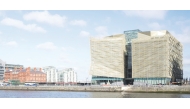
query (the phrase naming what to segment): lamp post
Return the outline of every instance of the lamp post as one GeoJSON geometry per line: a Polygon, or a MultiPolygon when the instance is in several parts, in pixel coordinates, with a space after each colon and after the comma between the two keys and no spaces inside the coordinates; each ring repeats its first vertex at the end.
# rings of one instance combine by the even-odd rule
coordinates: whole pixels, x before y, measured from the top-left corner
{"type": "Polygon", "coordinates": [[[87,84],[87,79],[89,78],[86,78],[86,86],[87,84]]]}

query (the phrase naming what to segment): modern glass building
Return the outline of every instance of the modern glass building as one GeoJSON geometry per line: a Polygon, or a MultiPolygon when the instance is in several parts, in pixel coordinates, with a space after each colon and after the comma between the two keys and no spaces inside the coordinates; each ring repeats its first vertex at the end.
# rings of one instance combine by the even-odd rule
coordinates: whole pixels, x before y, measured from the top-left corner
{"type": "Polygon", "coordinates": [[[143,32],[137,29],[135,30],[124,31],[124,34],[115,35],[109,36],[102,38],[90,38],[91,56],[91,62],[90,73],[92,76],[92,82],[96,84],[105,83],[113,83],[117,81],[122,81],[126,84],[140,83],[153,84],[167,84],[170,82],[180,82],[183,78],[183,70],[182,59],[183,61],[182,51],[183,49],[181,43],[166,30],[162,31],[147,31],[143,32]]]}
{"type": "Polygon", "coordinates": [[[134,82],[143,82],[149,84],[168,84],[171,82],[180,82],[183,78],[183,67],[182,63],[183,57],[182,53],[183,47],[182,49],[182,44],[166,30],[162,30],[164,31],[155,31],[139,32],[138,34],[138,38],[132,40],[132,77],[134,80],[134,82]]]}
{"type": "Polygon", "coordinates": [[[134,39],[138,38],[138,32],[142,32],[138,29],[134,30],[132,30],[124,31],[125,36],[126,40],[126,50],[127,48],[126,52],[127,50],[125,57],[125,78],[124,80],[125,84],[131,84],[133,83],[132,74],[132,56],[131,43],[132,39],[134,39]]]}
{"type": "Polygon", "coordinates": [[[91,62],[90,73],[92,76],[92,83],[97,84],[105,83],[106,84],[112,83],[120,81],[123,81],[125,70],[125,65],[124,67],[126,49],[125,46],[126,46],[125,35],[123,34],[117,34],[119,35],[106,36],[108,37],[100,38],[90,38],[91,56],[91,62]]]}

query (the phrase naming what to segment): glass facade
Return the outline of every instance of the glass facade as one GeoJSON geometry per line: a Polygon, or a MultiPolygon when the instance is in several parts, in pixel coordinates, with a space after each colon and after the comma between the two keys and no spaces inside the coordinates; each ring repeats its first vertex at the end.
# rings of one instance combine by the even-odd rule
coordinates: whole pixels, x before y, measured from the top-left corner
{"type": "Polygon", "coordinates": [[[138,37],[138,32],[142,32],[138,29],[134,30],[132,30],[124,31],[125,36],[126,40],[126,46],[127,52],[125,58],[126,58],[125,61],[125,78],[132,78],[132,54],[131,43],[132,39],[134,39],[138,37]]]}
{"type": "Polygon", "coordinates": [[[131,43],[131,40],[137,38],[138,36],[138,32],[142,32],[138,29],[134,30],[132,30],[124,31],[124,32],[126,39],[127,43],[126,41],[126,45],[128,45],[128,43],[131,43]]]}
{"type": "Polygon", "coordinates": [[[156,85],[157,84],[169,84],[171,80],[171,78],[134,78],[134,82],[139,83],[144,83],[156,85]]]}
{"type": "Polygon", "coordinates": [[[123,78],[107,77],[103,76],[92,76],[92,84],[101,84],[102,83],[107,84],[109,82],[111,84],[117,82],[123,82],[123,78]]]}

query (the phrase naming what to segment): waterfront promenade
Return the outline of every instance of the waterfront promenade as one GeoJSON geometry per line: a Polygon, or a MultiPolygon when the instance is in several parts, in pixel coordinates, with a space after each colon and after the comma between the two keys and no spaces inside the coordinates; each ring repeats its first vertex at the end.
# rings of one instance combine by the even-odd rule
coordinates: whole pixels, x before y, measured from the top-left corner
{"type": "Polygon", "coordinates": [[[158,86],[160,85],[154,86],[134,86],[130,85],[132,86],[36,86],[38,87],[34,86],[0,86],[0,90],[17,90],[40,91],[72,91],[89,92],[135,92],[152,93],[186,93],[190,94],[190,87],[189,85],[185,86],[165,85],[158,86]]]}

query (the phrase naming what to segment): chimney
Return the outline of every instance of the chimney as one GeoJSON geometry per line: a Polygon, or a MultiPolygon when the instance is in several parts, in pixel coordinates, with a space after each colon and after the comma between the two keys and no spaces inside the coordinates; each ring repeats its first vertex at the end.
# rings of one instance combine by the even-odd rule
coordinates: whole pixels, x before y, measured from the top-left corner
{"type": "Polygon", "coordinates": [[[34,67],[34,71],[36,71],[36,67],[34,67]]]}
{"type": "Polygon", "coordinates": [[[20,67],[20,72],[22,69],[22,67],[20,67]]]}
{"type": "Polygon", "coordinates": [[[40,68],[40,71],[42,71],[42,68],[40,68]]]}
{"type": "Polygon", "coordinates": [[[28,66],[27,71],[30,72],[30,67],[29,68],[28,66]]]}

